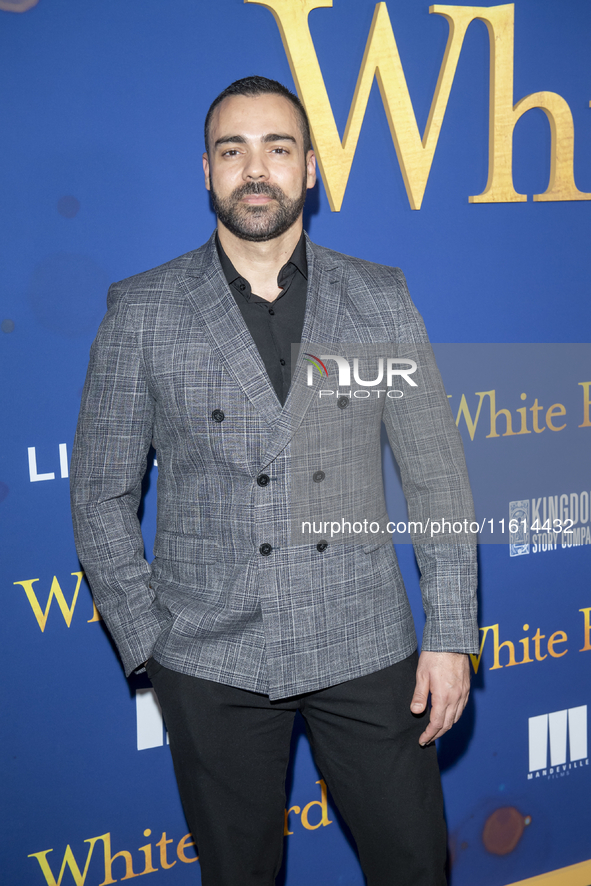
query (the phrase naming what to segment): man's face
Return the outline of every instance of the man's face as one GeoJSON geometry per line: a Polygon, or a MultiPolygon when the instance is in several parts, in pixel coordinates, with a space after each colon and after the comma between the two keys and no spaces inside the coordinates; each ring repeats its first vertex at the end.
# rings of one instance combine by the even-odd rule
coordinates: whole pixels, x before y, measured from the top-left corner
{"type": "Polygon", "coordinates": [[[255,97],[235,96],[224,99],[213,114],[209,135],[209,152],[203,155],[206,188],[211,192],[212,202],[219,221],[239,239],[259,242],[274,239],[287,231],[301,217],[307,189],[313,187],[316,181],[315,158],[312,150],[305,156],[297,112],[289,100],[273,93],[255,97]]]}

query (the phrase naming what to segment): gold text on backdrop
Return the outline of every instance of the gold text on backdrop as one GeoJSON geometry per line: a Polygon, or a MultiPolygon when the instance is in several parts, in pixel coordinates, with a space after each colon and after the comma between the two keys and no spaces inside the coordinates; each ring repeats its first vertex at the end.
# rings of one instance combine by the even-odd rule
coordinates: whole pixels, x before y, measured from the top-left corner
{"type": "Polygon", "coordinates": [[[543,91],[527,95],[513,106],[514,26],[514,3],[491,7],[432,5],[428,11],[445,17],[449,24],[449,35],[424,135],[421,139],[386,4],[380,1],[376,6],[342,143],[337,128],[308,23],[308,15],[314,9],[332,6],[332,0],[244,0],[267,7],[276,19],[298,93],[309,115],[313,141],[331,209],[338,212],[341,208],[374,77],[378,83],[411,208],[420,209],[466,31],[472,20],[479,19],[486,23],[490,41],[490,79],[489,168],[487,186],[481,194],[468,197],[471,203],[525,202],[528,196],[515,192],[512,175],[512,138],[516,123],[527,110],[537,107],[545,112],[550,125],[552,141],[549,184],[545,193],[533,195],[534,201],[591,200],[591,194],[579,191],[574,181],[574,125],[569,105],[559,94],[543,91]]]}

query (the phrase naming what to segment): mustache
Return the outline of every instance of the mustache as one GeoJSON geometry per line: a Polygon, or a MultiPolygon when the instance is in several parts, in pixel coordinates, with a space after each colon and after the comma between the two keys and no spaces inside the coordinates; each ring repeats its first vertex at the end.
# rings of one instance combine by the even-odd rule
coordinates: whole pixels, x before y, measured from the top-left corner
{"type": "Polygon", "coordinates": [[[243,185],[235,189],[232,193],[232,199],[237,201],[248,195],[263,195],[279,201],[284,195],[279,187],[263,182],[248,182],[243,185]]]}

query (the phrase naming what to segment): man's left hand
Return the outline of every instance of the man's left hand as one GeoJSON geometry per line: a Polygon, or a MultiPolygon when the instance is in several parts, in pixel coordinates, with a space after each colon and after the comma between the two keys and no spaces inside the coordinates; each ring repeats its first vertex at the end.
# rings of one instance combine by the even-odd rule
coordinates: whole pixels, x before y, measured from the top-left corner
{"type": "Polygon", "coordinates": [[[421,714],[425,709],[431,692],[431,707],[429,723],[419,739],[419,743],[424,746],[440,737],[458,721],[467,703],[470,687],[470,676],[468,654],[424,651],[420,655],[417,670],[415,691],[411,703],[411,711],[415,714],[421,714]]]}

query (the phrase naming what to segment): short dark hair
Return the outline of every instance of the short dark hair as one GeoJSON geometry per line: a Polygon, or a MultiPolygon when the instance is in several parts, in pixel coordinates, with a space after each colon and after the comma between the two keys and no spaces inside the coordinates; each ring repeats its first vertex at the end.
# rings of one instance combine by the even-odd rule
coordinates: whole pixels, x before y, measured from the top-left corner
{"type": "Polygon", "coordinates": [[[312,149],[310,129],[308,118],[304,106],[298,97],[283,85],[277,81],[260,76],[253,75],[233,82],[216,97],[209,108],[205,119],[204,134],[206,151],[209,152],[209,131],[214,110],[224,99],[233,96],[243,96],[254,97],[266,94],[275,94],[283,97],[290,101],[299,115],[300,127],[303,138],[305,155],[312,149]]]}

